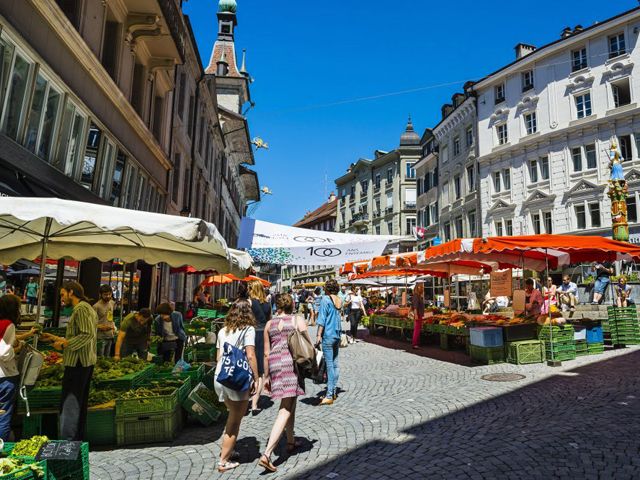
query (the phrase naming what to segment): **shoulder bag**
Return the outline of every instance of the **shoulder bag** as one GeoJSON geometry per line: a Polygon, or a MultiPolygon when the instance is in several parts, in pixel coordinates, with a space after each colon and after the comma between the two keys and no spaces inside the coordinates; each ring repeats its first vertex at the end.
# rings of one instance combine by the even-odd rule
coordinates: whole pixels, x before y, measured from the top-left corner
{"type": "Polygon", "coordinates": [[[222,366],[216,380],[222,385],[233,390],[241,392],[248,391],[253,380],[253,374],[246,355],[244,345],[244,338],[249,327],[247,327],[242,333],[234,346],[225,341],[221,358],[222,366]]]}
{"type": "Polygon", "coordinates": [[[317,371],[316,355],[316,351],[310,338],[307,332],[299,332],[294,318],[294,329],[288,336],[288,346],[296,368],[298,375],[304,378],[312,378],[317,371]]]}

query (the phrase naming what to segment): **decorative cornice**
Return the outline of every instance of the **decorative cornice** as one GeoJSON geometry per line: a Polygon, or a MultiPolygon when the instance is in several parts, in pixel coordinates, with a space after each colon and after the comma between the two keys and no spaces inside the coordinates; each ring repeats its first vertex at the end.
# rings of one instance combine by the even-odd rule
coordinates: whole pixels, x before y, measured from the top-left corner
{"type": "Polygon", "coordinates": [[[567,85],[566,89],[568,94],[574,94],[581,91],[590,89],[592,87],[595,77],[592,75],[578,75],[571,80],[567,85]]]}
{"type": "Polygon", "coordinates": [[[535,95],[531,96],[527,96],[523,97],[521,101],[517,104],[516,109],[517,114],[527,111],[531,111],[536,109],[539,97],[535,95]]]}
{"type": "Polygon", "coordinates": [[[536,188],[523,203],[523,208],[527,208],[532,205],[536,205],[542,203],[553,202],[556,196],[555,194],[547,194],[537,189],[536,188]]]}
{"type": "Polygon", "coordinates": [[[602,75],[604,80],[613,81],[624,77],[630,75],[632,70],[633,70],[634,64],[628,56],[627,56],[609,64],[605,64],[605,70],[602,75]]]}
{"type": "Polygon", "coordinates": [[[625,178],[626,182],[630,183],[634,183],[640,181],[640,171],[636,169],[631,169],[625,176],[625,178]]]}
{"type": "Polygon", "coordinates": [[[490,126],[506,121],[508,117],[510,110],[510,109],[505,107],[503,108],[499,108],[496,110],[494,112],[490,117],[490,126]]]}
{"type": "Polygon", "coordinates": [[[504,201],[499,199],[494,203],[488,211],[488,213],[494,214],[499,213],[513,212],[517,206],[514,204],[510,204],[504,201]]]}

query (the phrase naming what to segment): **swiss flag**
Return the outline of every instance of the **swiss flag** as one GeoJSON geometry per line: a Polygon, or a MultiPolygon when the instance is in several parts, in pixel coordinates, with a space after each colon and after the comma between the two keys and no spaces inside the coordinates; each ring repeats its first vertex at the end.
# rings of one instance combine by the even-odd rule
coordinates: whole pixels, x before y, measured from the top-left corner
{"type": "Polygon", "coordinates": [[[416,227],[415,230],[415,237],[418,239],[422,239],[425,237],[426,229],[423,227],[416,227]]]}

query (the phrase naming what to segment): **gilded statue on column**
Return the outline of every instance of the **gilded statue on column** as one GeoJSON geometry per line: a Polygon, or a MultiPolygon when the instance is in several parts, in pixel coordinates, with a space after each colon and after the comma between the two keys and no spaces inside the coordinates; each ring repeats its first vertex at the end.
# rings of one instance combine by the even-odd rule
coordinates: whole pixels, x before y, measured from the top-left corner
{"type": "Polygon", "coordinates": [[[624,159],[619,152],[616,140],[612,138],[609,151],[610,166],[610,174],[608,195],[611,200],[612,226],[613,230],[613,239],[624,241],[629,241],[629,228],[627,218],[627,207],[626,200],[628,193],[628,187],[625,180],[622,165],[624,159]]]}

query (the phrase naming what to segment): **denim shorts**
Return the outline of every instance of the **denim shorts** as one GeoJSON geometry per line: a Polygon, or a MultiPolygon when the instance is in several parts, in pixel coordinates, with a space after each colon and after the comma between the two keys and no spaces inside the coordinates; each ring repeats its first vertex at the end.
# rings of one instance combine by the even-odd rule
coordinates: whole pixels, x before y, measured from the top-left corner
{"type": "Polygon", "coordinates": [[[610,278],[609,277],[603,276],[604,277],[599,277],[595,280],[594,287],[594,293],[603,294],[604,294],[610,282],[610,278]]]}

